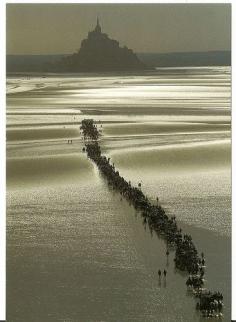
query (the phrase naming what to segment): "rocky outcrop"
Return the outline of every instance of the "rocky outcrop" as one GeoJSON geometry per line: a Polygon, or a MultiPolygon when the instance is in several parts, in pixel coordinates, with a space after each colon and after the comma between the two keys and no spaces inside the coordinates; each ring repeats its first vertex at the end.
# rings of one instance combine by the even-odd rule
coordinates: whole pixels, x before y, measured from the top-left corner
{"type": "Polygon", "coordinates": [[[61,71],[72,72],[77,72],[82,71],[87,72],[94,71],[92,72],[101,71],[113,71],[136,70],[141,70],[146,68],[145,64],[139,60],[135,53],[130,49],[125,46],[120,48],[118,41],[109,38],[107,34],[102,33],[100,25],[97,19],[97,24],[94,30],[88,33],[88,37],[81,42],[81,47],[79,51],[69,56],[64,57],[57,66],[61,71]]]}

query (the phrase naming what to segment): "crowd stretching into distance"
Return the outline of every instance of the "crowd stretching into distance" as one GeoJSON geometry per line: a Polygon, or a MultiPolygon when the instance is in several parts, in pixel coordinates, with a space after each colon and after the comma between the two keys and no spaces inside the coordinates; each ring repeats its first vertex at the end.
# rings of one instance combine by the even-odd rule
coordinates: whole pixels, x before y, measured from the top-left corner
{"type": "Polygon", "coordinates": [[[144,224],[148,226],[152,235],[154,231],[166,241],[167,249],[166,255],[169,256],[169,250],[175,250],[175,255],[174,259],[176,269],[183,271],[188,272],[189,276],[186,282],[187,287],[195,296],[197,300],[196,307],[204,317],[222,317],[223,301],[223,295],[219,292],[213,292],[204,288],[205,264],[205,258],[203,253],[199,255],[190,235],[184,234],[177,224],[175,216],[168,217],[164,210],[159,203],[157,197],[157,205],[151,203],[141,190],[141,183],[136,187],[132,186],[130,181],[128,182],[121,176],[119,172],[106,156],[101,155],[101,150],[98,142],[102,126],[96,125],[92,119],[83,119],[81,129],[85,145],[82,152],[87,152],[88,158],[95,162],[96,165],[107,180],[109,186],[118,192],[142,215],[144,224]]]}

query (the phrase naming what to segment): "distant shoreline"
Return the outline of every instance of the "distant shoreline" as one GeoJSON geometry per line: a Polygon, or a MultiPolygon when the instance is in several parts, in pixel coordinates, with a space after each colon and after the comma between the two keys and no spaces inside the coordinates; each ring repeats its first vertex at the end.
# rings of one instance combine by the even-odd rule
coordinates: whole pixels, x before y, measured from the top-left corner
{"type": "MultiPolygon", "coordinates": [[[[128,70],[120,71],[122,70],[98,71],[82,71],[79,73],[116,73],[120,74],[126,72],[130,74],[144,72],[148,70],[155,70],[155,68],[166,67],[192,67],[215,66],[231,66],[231,51],[211,51],[209,52],[199,52],[155,53],[137,53],[138,58],[147,65],[147,69],[142,71],[138,70],[128,70]]],[[[33,72],[58,74],[55,71],[51,72],[47,69],[47,65],[58,61],[68,55],[64,54],[59,54],[55,55],[6,55],[6,68],[7,74],[20,72],[26,73],[33,72]]],[[[66,73],[60,72],[62,74],[66,73]]]]}
{"type": "Polygon", "coordinates": [[[142,76],[155,75],[159,73],[164,73],[168,71],[175,71],[182,70],[186,69],[186,74],[188,70],[192,70],[196,69],[197,70],[201,69],[203,70],[209,68],[229,68],[232,66],[218,65],[214,66],[208,65],[210,66],[192,66],[170,67],[155,67],[152,69],[141,70],[135,71],[111,71],[89,72],[74,72],[76,73],[68,72],[55,72],[25,71],[7,72],[6,75],[8,78],[15,77],[39,77],[47,79],[47,77],[95,77],[102,76],[106,77],[110,76],[115,77],[115,76],[119,77],[126,76],[142,76]]]}

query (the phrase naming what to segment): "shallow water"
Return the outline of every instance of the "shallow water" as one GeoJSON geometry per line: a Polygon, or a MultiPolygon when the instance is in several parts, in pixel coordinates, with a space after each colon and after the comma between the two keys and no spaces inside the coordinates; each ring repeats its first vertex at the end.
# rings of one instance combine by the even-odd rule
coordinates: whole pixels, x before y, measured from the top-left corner
{"type": "Polygon", "coordinates": [[[230,69],[224,67],[206,68],[162,69],[142,75],[92,75],[71,76],[49,75],[45,78],[32,75],[30,79],[17,76],[8,79],[7,112],[7,319],[12,322],[71,321],[145,321],[175,322],[202,321],[195,311],[195,299],[186,293],[185,277],[174,269],[172,252],[167,264],[164,242],[145,229],[139,216],[127,203],[109,189],[93,164],[82,152],[83,143],[79,132],[80,121],[85,118],[93,118],[102,122],[102,135],[100,144],[104,154],[109,155],[122,175],[136,185],[141,181],[143,190],[154,203],[157,196],[168,213],[176,215],[180,227],[191,234],[199,252],[204,251],[207,260],[206,287],[223,292],[225,300],[224,321],[230,320],[230,244],[231,222],[230,121],[230,69]],[[157,271],[168,267],[167,281],[158,280],[157,271]],[[74,144],[68,144],[67,139],[72,139],[74,144]]]}

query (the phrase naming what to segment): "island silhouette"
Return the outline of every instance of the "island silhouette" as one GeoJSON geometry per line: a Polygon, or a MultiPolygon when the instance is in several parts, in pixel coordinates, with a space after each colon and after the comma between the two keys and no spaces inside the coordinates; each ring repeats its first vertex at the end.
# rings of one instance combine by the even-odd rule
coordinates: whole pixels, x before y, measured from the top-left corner
{"type": "Polygon", "coordinates": [[[103,33],[98,18],[94,30],[88,32],[87,38],[82,40],[80,48],[77,53],[69,54],[17,55],[7,55],[6,60],[6,67],[7,73],[30,72],[57,72],[61,73],[92,72],[133,71],[154,70],[159,67],[214,66],[231,66],[231,51],[225,51],[189,52],[151,53],[153,52],[141,53],[134,53],[132,49],[120,46],[118,41],[110,38],[106,33],[103,33]]]}
{"type": "Polygon", "coordinates": [[[134,70],[142,70],[147,68],[145,64],[141,62],[132,49],[127,48],[126,46],[120,48],[119,42],[115,40],[110,38],[106,33],[103,33],[98,18],[97,19],[97,23],[93,31],[88,32],[87,38],[82,40],[80,48],[78,52],[64,57],[59,61],[50,66],[54,69],[58,71],[67,72],[72,72],[111,71],[134,70]]]}

